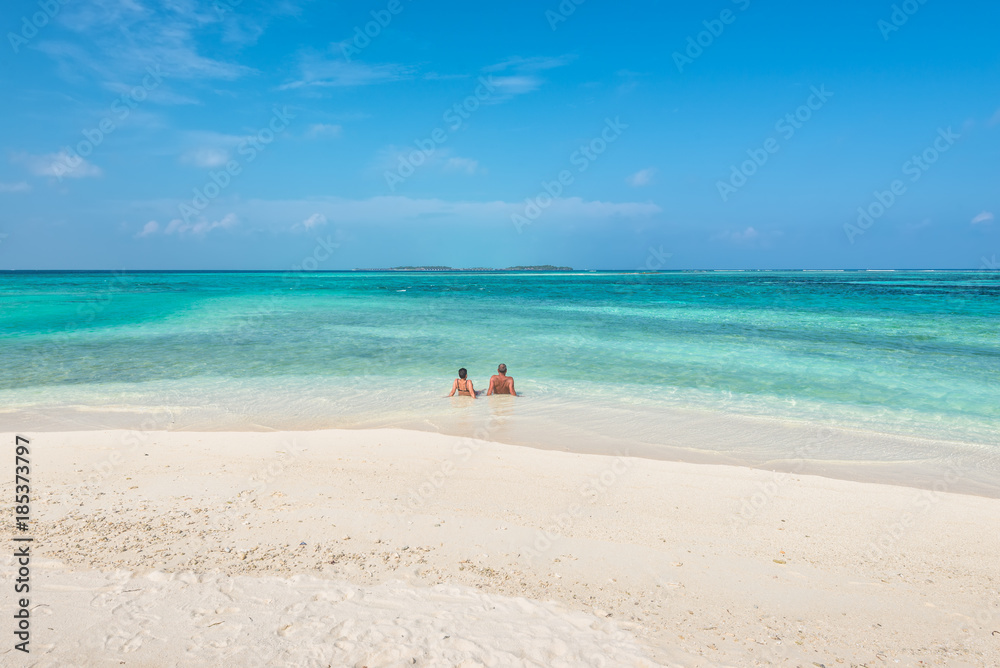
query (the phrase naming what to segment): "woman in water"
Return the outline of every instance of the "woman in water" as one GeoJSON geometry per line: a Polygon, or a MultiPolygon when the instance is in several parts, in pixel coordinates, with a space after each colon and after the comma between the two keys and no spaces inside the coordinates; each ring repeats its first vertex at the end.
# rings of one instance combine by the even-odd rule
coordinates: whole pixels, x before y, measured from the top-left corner
{"type": "Polygon", "coordinates": [[[451,392],[448,396],[454,396],[457,391],[460,396],[470,396],[474,399],[477,397],[471,380],[467,380],[467,370],[464,368],[460,368],[458,372],[459,378],[455,379],[453,385],[451,392]]]}

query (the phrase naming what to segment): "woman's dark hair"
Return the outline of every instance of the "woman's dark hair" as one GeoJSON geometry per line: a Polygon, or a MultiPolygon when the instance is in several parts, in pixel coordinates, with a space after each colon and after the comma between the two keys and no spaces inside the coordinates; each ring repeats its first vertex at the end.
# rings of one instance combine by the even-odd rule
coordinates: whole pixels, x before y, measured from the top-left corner
{"type": "Polygon", "coordinates": [[[458,372],[459,378],[461,379],[465,379],[467,375],[467,370],[464,368],[460,368],[458,372]]]}

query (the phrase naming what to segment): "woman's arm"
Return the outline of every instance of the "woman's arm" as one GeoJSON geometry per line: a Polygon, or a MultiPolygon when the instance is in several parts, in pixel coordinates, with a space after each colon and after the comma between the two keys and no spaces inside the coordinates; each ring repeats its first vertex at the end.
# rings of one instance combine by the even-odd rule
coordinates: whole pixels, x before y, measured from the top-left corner
{"type": "Polygon", "coordinates": [[[457,379],[453,381],[453,385],[450,394],[446,396],[450,397],[454,396],[455,392],[456,392],[458,383],[457,379]]]}
{"type": "Polygon", "coordinates": [[[468,380],[467,383],[470,395],[473,399],[476,399],[476,392],[473,384],[471,380],[468,380]]]}

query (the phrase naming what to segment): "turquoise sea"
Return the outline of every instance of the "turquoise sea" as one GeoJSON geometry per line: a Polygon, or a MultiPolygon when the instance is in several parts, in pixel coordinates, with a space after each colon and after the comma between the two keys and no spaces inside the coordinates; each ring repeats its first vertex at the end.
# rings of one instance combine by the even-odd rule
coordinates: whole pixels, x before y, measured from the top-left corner
{"type": "Polygon", "coordinates": [[[142,429],[298,429],[399,426],[547,447],[754,464],[808,460],[819,471],[882,470],[894,463],[929,477],[944,466],[958,467],[980,486],[1000,481],[1000,274],[983,272],[860,272],[521,273],[8,273],[0,275],[0,432],[123,427],[142,429]],[[481,390],[500,361],[507,364],[523,398],[444,399],[460,365],[481,390]]]}

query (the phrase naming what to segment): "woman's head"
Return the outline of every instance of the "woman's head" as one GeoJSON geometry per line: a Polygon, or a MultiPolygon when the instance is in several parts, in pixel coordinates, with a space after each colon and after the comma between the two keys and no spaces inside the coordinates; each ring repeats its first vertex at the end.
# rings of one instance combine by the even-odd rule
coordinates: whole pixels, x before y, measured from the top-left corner
{"type": "Polygon", "coordinates": [[[459,378],[462,379],[466,379],[467,374],[467,370],[464,368],[460,368],[458,372],[459,378]]]}

